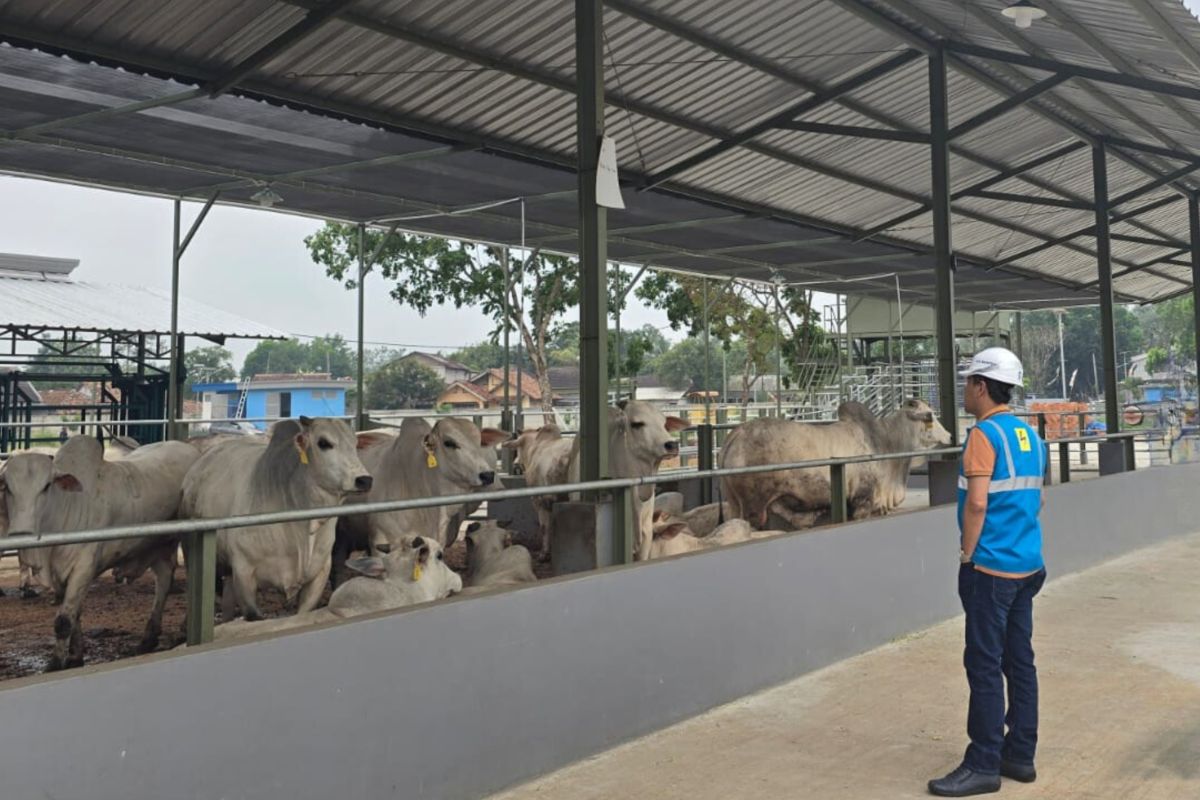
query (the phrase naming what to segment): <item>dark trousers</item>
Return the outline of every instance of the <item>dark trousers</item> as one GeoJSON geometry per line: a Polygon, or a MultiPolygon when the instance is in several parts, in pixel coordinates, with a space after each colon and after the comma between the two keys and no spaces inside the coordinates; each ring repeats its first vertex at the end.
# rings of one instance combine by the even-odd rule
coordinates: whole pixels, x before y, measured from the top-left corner
{"type": "Polygon", "coordinates": [[[966,616],[966,642],[964,662],[970,689],[968,732],[971,742],[966,751],[963,764],[974,772],[998,774],[1001,759],[1024,765],[1033,765],[1037,740],[1038,716],[1038,684],[1031,639],[1033,630],[1032,601],[1043,585],[1046,575],[1045,570],[1021,579],[1002,578],[978,571],[971,564],[964,564],[959,573],[959,593],[966,616]],[[1006,714],[1005,682],[1007,686],[1007,710],[1006,714]]]}

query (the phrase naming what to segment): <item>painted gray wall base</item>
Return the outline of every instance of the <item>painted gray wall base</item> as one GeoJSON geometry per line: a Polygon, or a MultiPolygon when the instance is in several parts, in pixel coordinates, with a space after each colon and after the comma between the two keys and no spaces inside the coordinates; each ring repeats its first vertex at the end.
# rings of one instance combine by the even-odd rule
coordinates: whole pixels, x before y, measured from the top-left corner
{"type": "MultiPolygon", "coordinates": [[[[250,643],[160,655],[46,678],[9,682],[0,691],[0,770],[3,797],[105,800],[185,797],[203,799],[474,798],[958,614],[954,509],[947,507],[550,582],[496,595],[463,599],[250,643]]],[[[1049,572],[1056,577],[1200,526],[1200,464],[1073,483],[1049,491],[1045,519],[1049,572]]]]}

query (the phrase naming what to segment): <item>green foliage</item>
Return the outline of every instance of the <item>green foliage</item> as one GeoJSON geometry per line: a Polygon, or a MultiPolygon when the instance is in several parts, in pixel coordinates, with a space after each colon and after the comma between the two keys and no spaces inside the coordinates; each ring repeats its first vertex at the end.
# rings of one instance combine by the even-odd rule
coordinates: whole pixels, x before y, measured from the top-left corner
{"type": "MultiPolygon", "coordinates": [[[[473,369],[481,372],[494,367],[502,367],[504,362],[504,349],[502,345],[494,342],[485,341],[463,347],[447,354],[446,358],[459,362],[473,369]]],[[[532,364],[523,348],[520,361],[524,371],[533,372],[532,364]]],[[[511,363],[515,370],[517,363],[517,348],[513,345],[510,355],[511,363]]]]}
{"type": "Polygon", "coordinates": [[[215,346],[207,346],[184,351],[184,361],[187,378],[190,383],[212,383],[232,381],[238,376],[232,364],[232,353],[223,347],[215,346]]]}
{"type": "MultiPolygon", "coordinates": [[[[655,339],[643,329],[630,331],[621,331],[619,345],[615,329],[610,329],[608,333],[607,354],[607,369],[609,380],[615,380],[618,366],[623,380],[634,378],[642,372],[654,354],[656,343],[655,339]]],[[[653,330],[653,326],[646,326],[653,330]]]]}
{"type": "Polygon", "coordinates": [[[1169,361],[1169,354],[1165,347],[1156,346],[1150,348],[1146,353],[1145,367],[1147,374],[1152,375],[1161,371],[1166,367],[1169,361]]]}
{"type": "Polygon", "coordinates": [[[404,355],[405,350],[401,348],[382,346],[364,348],[364,372],[369,375],[386,365],[404,355]]]}
{"type": "Polygon", "coordinates": [[[355,374],[356,355],[341,336],[335,334],[314,339],[307,343],[303,343],[297,339],[261,341],[247,356],[241,371],[242,378],[264,373],[329,372],[333,378],[350,377],[355,374]]]}
{"type": "MultiPolygon", "coordinates": [[[[1103,392],[1102,349],[1099,307],[1069,309],[1063,316],[1063,351],[1065,355],[1067,383],[1075,374],[1075,381],[1072,393],[1075,397],[1095,396],[1103,392]],[[1094,377],[1093,354],[1097,367],[1094,377]]],[[[1060,391],[1059,374],[1058,324],[1056,314],[1049,310],[1026,313],[1023,318],[1026,364],[1026,369],[1034,379],[1030,390],[1038,394],[1057,395],[1060,391]]],[[[1114,314],[1117,353],[1140,353],[1144,346],[1145,338],[1140,317],[1127,307],[1117,306],[1114,314]]]]}
{"type": "Polygon", "coordinates": [[[366,406],[372,409],[431,408],[445,387],[438,374],[428,367],[414,361],[394,361],[380,368],[371,375],[366,388],[366,406]]]}
{"type": "Polygon", "coordinates": [[[706,382],[706,363],[703,337],[688,337],[673,345],[654,360],[652,367],[654,373],[664,382],[673,388],[684,390],[689,389],[722,391],[721,385],[723,365],[728,374],[741,374],[746,360],[746,349],[743,342],[736,340],[726,346],[714,340],[711,344],[711,351],[708,361],[708,378],[706,382]]]}

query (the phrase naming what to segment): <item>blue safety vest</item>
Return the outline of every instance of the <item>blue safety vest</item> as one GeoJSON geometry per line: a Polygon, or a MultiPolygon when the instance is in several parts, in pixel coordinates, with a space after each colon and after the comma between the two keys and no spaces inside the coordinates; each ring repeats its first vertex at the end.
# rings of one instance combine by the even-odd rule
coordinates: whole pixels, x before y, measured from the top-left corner
{"type": "MultiPolygon", "coordinates": [[[[989,486],[988,503],[983,529],[972,559],[975,564],[999,572],[1023,573],[1037,571],[1043,567],[1041,524],[1038,517],[1041,510],[1043,478],[1048,460],[1047,450],[1036,431],[1012,414],[1001,413],[980,421],[967,435],[986,435],[996,455],[995,465],[989,486]]],[[[960,460],[958,487],[958,521],[961,535],[968,483],[960,460]]]]}

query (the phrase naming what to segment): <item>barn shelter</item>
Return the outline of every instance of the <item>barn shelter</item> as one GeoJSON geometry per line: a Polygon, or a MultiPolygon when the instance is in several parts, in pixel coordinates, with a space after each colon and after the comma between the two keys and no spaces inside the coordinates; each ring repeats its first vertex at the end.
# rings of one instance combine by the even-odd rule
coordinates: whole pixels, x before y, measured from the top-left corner
{"type": "MultiPolygon", "coordinates": [[[[1113,304],[1153,302],[1194,291],[1200,251],[1196,171],[1200,169],[1200,24],[1175,0],[1035,0],[1047,18],[1017,29],[998,0],[752,0],[403,1],[399,0],[59,0],[8,0],[0,6],[0,170],[163,197],[175,203],[174,284],[187,284],[186,246],[214,203],[249,205],[379,227],[577,254],[581,272],[581,478],[607,477],[607,273],[610,260],[699,274],[715,285],[735,278],[927,304],[938,343],[939,408],[946,428],[955,431],[955,312],[1100,305],[1108,434],[1118,431],[1113,304]],[[204,203],[189,229],[182,224],[183,200],[204,203]]],[[[16,794],[171,796],[181,785],[224,796],[257,791],[324,797],[354,780],[367,795],[394,796],[396,774],[424,796],[473,797],[956,613],[952,596],[926,579],[926,567],[953,557],[931,533],[954,525],[949,508],[531,587],[233,647],[216,647],[32,686],[10,695],[29,726],[8,751],[16,794]],[[83,706],[86,732],[48,747],[64,716],[83,706]],[[94,747],[114,727],[136,743],[128,760],[94,747]],[[849,595],[848,569],[881,576],[876,595],[849,595]],[[327,692],[331,673],[346,686],[390,686],[391,692],[327,692]],[[363,731],[377,732],[387,757],[363,748],[363,731]],[[395,681],[399,661],[408,675],[438,675],[438,680],[395,681]],[[178,712],[179,685],[199,700],[178,712]],[[328,757],[296,760],[308,748],[328,757]]],[[[1066,571],[1194,525],[1194,466],[1062,487],[1061,567],[1066,571]]],[[[606,493],[601,565],[630,561],[629,484],[587,484],[606,493]]],[[[190,634],[202,642],[212,599],[197,578],[190,634]]],[[[197,577],[213,551],[198,534],[189,540],[197,577]]],[[[374,259],[359,247],[361,278],[374,259]]]]}
{"type": "MultiPolygon", "coordinates": [[[[44,431],[35,430],[33,416],[65,412],[98,424],[85,430],[102,435],[127,435],[143,443],[161,440],[166,430],[161,422],[167,415],[172,303],[171,295],[151,288],[103,284],[77,280],[71,276],[79,260],[0,253],[0,423],[25,423],[0,426],[0,453],[27,446],[44,431]],[[31,383],[63,381],[66,370],[72,382],[94,384],[98,389],[91,403],[56,406],[42,401],[31,383]],[[31,357],[39,347],[46,351],[32,364],[31,357]]],[[[287,338],[285,333],[184,297],[179,303],[177,358],[182,358],[187,338],[222,344],[229,338],[266,339],[287,338]]]]}

